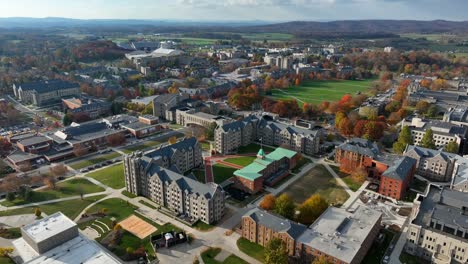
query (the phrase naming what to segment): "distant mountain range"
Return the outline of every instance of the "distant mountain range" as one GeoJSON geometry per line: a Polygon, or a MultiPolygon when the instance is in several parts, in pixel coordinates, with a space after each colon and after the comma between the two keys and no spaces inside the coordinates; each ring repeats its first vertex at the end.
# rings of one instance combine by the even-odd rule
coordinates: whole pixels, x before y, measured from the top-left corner
{"type": "Polygon", "coordinates": [[[441,20],[427,21],[405,20],[348,20],[323,22],[301,21],[296,21],[280,23],[275,23],[263,21],[211,21],[169,20],[146,20],[94,19],[88,20],[50,17],[48,18],[35,18],[13,17],[11,18],[0,18],[0,28],[42,28],[97,27],[126,27],[135,28],[142,27],[146,28],[151,27],[158,29],[185,31],[195,28],[201,31],[216,31],[220,32],[223,30],[230,32],[268,32],[291,33],[297,35],[320,35],[331,33],[348,35],[354,33],[374,34],[379,33],[393,34],[412,33],[468,33],[468,21],[449,21],[441,20]]]}

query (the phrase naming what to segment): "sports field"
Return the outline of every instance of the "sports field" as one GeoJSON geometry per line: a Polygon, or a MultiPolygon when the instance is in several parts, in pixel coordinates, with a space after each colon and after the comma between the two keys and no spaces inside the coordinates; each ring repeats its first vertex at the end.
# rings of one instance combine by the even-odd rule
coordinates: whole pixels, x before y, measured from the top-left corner
{"type": "Polygon", "coordinates": [[[297,100],[300,105],[304,103],[319,104],[324,101],[330,101],[328,102],[338,101],[343,95],[347,94],[356,95],[357,92],[366,93],[371,86],[371,83],[375,80],[371,79],[369,80],[337,80],[315,81],[307,81],[300,86],[292,86],[286,89],[273,89],[271,97],[275,99],[292,99],[297,100]]]}

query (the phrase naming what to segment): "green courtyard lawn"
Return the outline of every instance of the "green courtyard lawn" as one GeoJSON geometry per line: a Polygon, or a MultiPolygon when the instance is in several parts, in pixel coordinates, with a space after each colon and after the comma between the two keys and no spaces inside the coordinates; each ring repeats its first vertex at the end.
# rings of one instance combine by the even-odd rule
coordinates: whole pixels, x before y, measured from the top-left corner
{"type": "Polygon", "coordinates": [[[203,231],[204,232],[212,230],[214,227],[213,225],[207,224],[206,223],[199,220],[199,221],[196,222],[192,227],[200,231],[203,231]]]}
{"type": "Polygon", "coordinates": [[[356,191],[360,188],[363,183],[356,182],[351,176],[350,174],[345,173],[341,171],[340,170],[338,166],[329,165],[335,172],[348,186],[352,191],[356,191]]]}
{"type": "Polygon", "coordinates": [[[13,264],[15,263],[11,258],[7,257],[0,257],[0,264],[13,264]]]}
{"type": "Polygon", "coordinates": [[[121,156],[122,155],[116,152],[111,152],[111,153],[100,155],[93,158],[88,159],[77,162],[70,165],[73,169],[77,170],[106,161],[114,159],[121,156]]]}
{"type": "Polygon", "coordinates": [[[370,89],[371,83],[375,80],[372,79],[368,80],[339,80],[309,81],[304,82],[301,86],[292,86],[286,89],[273,89],[271,97],[277,100],[280,99],[292,99],[297,100],[299,104],[308,103],[315,104],[319,104],[324,101],[328,101],[331,102],[340,100],[343,95],[348,94],[354,95],[359,92],[365,93],[370,89]]]}
{"type": "Polygon", "coordinates": [[[199,182],[205,183],[206,181],[205,174],[205,170],[201,169],[195,169],[191,171],[199,182]]]}
{"type": "Polygon", "coordinates": [[[6,200],[0,203],[4,206],[14,206],[46,201],[69,197],[74,196],[78,196],[81,194],[88,194],[100,192],[104,191],[103,188],[92,183],[86,179],[80,178],[74,178],[69,180],[63,181],[56,184],[56,189],[52,189],[48,188],[36,191],[32,191],[30,199],[24,200],[20,198],[16,198],[15,200],[11,201],[6,200]]]}
{"type": "Polygon", "coordinates": [[[241,156],[243,157],[232,158],[228,158],[223,161],[227,162],[232,163],[237,165],[244,166],[244,167],[252,163],[256,158],[256,156],[241,156]]]}
{"type": "Polygon", "coordinates": [[[234,171],[238,170],[237,169],[225,166],[221,164],[216,164],[212,166],[213,174],[214,179],[215,183],[219,184],[225,181],[233,176],[234,171]]]}
{"type": "Polygon", "coordinates": [[[206,141],[204,141],[200,142],[200,143],[202,150],[206,151],[210,151],[210,143],[206,141]]]}
{"type": "Polygon", "coordinates": [[[33,206],[22,208],[3,211],[0,211],[0,216],[7,216],[25,214],[34,214],[35,208],[40,208],[41,211],[48,215],[55,213],[60,211],[67,216],[72,219],[76,218],[86,207],[95,202],[105,197],[105,195],[98,195],[96,196],[88,197],[81,199],[77,199],[47,204],[42,205],[38,206],[33,206]]]}
{"type": "Polygon", "coordinates": [[[201,254],[202,259],[205,264],[247,264],[249,263],[245,261],[237,256],[233,254],[229,255],[223,262],[218,261],[215,259],[218,254],[221,253],[222,249],[220,248],[209,248],[204,251],[201,254]]]}
{"type": "Polygon", "coordinates": [[[258,244],[252,242],[242,237],[237,240],[237,246],[239,250],[263,263],[264,261],[264,247],[258,244]]]}
{"type": "Polygon", "coordinates": [[[136,151],[140,151],[148,149],[159,145],[163,143],[162,142],[151,140],[147,141],[146,141],[143,143],[134,145],[126,147],[122,149],[121,149],[124,153],[129,154],[136,151]]]}
{"type": "Polygon", "coordinates": [[[366,264],[381,263],[381,261],[384,256],[386,251],[395,235],[392,231],[386,230],[381,231],[385,234],[385,236],[384,240],[380,244],[376,242],[374,242],[372,247],[369,250],[361,263],[366,264]]]}
{"type": "Polygon", "coordinates": [[[106,185],[114,189],[120,189],[125,187],[124,171],[124,167],[122,163],[118,164],[116,164],[87,174],[86,176],[93,178],[106,185]]]}
{"type": "MultiPolygon", "coordinates": [[[[238,152],[240,154],[257,154],[261,147],[259,144],[251,143],[250,145],[244,146],[239,147],[238,152]]],[[[267,146],[263,146],[264,151],[268,153],[273,151],[276,149],[267,146]]]]}
{"type": "Polygon", "coordinates": [[[335,205],[335,206],[343,204],[349,197],[348,193],[340,186],[338,185],[336,181],[333,177],[323,165],[317,165],[312,169],[305,174],[304,176],[297,180],[286,188],[283,193],[288,194],[296,203],[300,204],[313,194],[319,194],[327,200],[331,204],[335,205]]]}

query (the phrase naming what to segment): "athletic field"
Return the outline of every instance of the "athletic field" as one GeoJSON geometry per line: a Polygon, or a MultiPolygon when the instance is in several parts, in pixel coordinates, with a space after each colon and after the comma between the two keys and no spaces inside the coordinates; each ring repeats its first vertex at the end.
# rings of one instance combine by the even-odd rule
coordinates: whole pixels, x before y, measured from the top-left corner
{"type": "Polygon", "coordinates": [[[374,80],[337,80],[315,81],[307,81],[300,86],[292,86],[286,89],[273,89],[271,97],[274,99],[292,99],[297,100],[300,105],[304,103],[320,104],[321,102],[326,101],[332,102],[340,100],[343,95],[347,94],[356,95],[357,92],[366,93],[374,80]]]}

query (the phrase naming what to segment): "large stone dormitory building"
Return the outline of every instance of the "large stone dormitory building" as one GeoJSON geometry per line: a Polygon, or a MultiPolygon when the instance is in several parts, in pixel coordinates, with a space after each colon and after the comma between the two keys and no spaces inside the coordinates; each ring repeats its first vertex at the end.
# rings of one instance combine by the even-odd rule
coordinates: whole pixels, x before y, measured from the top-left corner
{"type": "Polygon", "coordinates": [[[423,195],[418,194],[414,202],[407,233],[407,238],[405,248],[406,252],[437,264],[464,263],[468,263],[468,197],[466,193],[456,191],[430,184],[423,195]]]}
{"type": "Polygon", "coordinates": [[[441,148],[445,147],[448,143],[452,141],[456,142],[459,146],[459,151],[462,155],[468,152],[468,144],[466,144],[466,140],[468,135],[468,126],[454,124],[452,123],[434,120],[424,120],[420,118],[414,117],[410,119],[412,120],[406,119],[402,122],[402,126],[408,126],[411,131],[412,137],[415,145],[419,145],[427,129],[432,129],[433,132],[434,142],[437,148],[441,148]]]}
{"type": "Polygon", "coordinates": [[[22,103],[27,104],[32,104],[37,106],[41,106],[49,104],[56,103],[60,102],[62,98],[71,97],[79,97],[81,94],[80,87],[78,83],[74,83],[56,79],[58,80],[53,80],[36,82],[20,84],[13,84],[13,90],[14,94],[22,103]]]}
{"type": "Polygon", "coordinates": [[[224,201],[225,197],[224,192],[221,187],[214,183],[209,183],[205,184],[198,181],[192,175],[186,176],[181,174],[202,165],[202,150],[196,138],[189,138],[167,146],[145,153],[138,152],[124,156],[124,160],[126,187],[126,190],[136,195],[144,196],[165,207],[175,214],[187,216],[192,221],[200,220],[209,224],[219,221],[224,216],[224,201]]]}
{"type": "Polygon", "coordinates": [[[272,238],[280,238],[286,245],[287,251],[289,256],[297,258],[300,263],[310,263],[315,257],[324,256],[332,263],[347,264],[357,264],[361,262],[375,239],[379,233],[382,214],[380,212],[360,206],[353,212],[340,208],[330,207],[309,227],[294,222],[258,208],[255,208],[246,213],[242,218],[242,237],[250,241],[265,246],[272,238]]]}
{"type": "Polygon", "coordinates": [[[295,151],[309,155],[318,154],[320,141],[320,128],[306,129],[272,120],[268,120],[264,117],[259,117],[251,115],[244,119],[219,126],[215,132],[215,147],[216,151],[222,154],[227,154],[234,153],[242,146],[246,146],[256,141],[261,140],[265,145],[280,146],[286,146],[295,151]]]}

